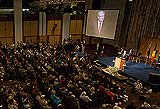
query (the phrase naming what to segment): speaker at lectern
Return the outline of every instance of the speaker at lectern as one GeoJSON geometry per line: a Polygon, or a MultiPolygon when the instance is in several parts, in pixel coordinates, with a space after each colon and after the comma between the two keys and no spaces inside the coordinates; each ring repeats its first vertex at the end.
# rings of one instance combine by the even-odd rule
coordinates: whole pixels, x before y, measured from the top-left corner
{"type": "Polygon", "coordinates": [[[125,66],[126,60],[125,59],[116,57],[114,65],[114,67],[120,69],[118,70],[123,70],[124,68],[124,64],[125,66]]]}

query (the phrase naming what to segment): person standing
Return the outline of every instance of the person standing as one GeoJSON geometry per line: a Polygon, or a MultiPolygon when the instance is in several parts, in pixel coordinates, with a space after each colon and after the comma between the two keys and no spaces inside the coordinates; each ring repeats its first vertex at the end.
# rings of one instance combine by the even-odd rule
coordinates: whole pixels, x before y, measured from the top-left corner
{"type": "Polygon", "coordinates": [[[103,44],[100,54],[101,57],[104,57],[104,48],[105,50],[104,46],[103,44]]]}
{"type": "Polygon", "coordinates": [[[83,39],[82,43],[81,41],[81,46],[82,52],[84,55],[85,49],[85,40],[83,39]]]}
{"type": "Polygon", "coordinates": [[[124,50],[122,56],[121,57],[125,59],[126,59],[127,55],[127,50],[124,50]]]}
{"type": "Polygon", "coordinates": [[[128,61],[132,61],[133,57],[133,51],[134,53],[133,49],[130,49],[128,55],[128,61]]]}
{"type": "Polygon", "coordinates": [[[99,52],[99,46],[100,46],[98,42],[96,46],[96,51],[99,52]]]}
{"type": "Polygon", "coordinates": [[[145,64],[149,63],[150,55],[150,47],[147,51],[146,58],[146,60],[145,64]]]}
{"type": "Polygon", "coordinates": [[[159,52],[157,60],[157,63],[160,64],[160,52],[159,52]]]}

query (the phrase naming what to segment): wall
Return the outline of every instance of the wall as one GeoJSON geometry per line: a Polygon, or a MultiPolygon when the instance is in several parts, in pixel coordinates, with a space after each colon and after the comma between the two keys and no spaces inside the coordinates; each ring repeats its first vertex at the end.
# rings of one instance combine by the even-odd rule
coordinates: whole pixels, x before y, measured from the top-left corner
{"type": "MultiPolygon", "coordinates": [[[[160,53],[160,38],[154,38],[148,37],[144,37],[141,42],[140,49],[141,52],[142,50],[142,55],[145,56],[146,56],[147,50],[151,44],[150,51],[151,49],[151,54],[154,49],[157,43],[156,51],[157,49],[160,53]]],[[[158,56],[158,55],[157,54],[157,56],[158,56]]]]}
{"type": "Polygon", "coordinates": [[[0,22],[0,42],[1,40],[2,44],[6,44],[6,43],[10,44],[12,42],[14,34],[13,36],[13,22],[9,21],[4,21],[6,22],[0,22]]]}
{"type": "Polygon", "coordinates": [[[69,32],[71,36],[72,34],[72,40],[75,41],[78,39],[82,40],[80,39],[82,39],[83,29],[83,20],[84,16],[82,15],[77,15],[79,16],[72,15],[70,18],[70,32],[69,32]]]}
{"type": "Polygon", "coordinates": [[[61,34],[61,30],[62,26],[61,28],[62,23],[61,25],[62,21],[61,20],[57,20],[53,19],[52,20],[48,20],[47,29],[47,35],[49,38],[49,42],[52,44],[58,43],[62,42],[60,40],[61,34]]]}
{"type": "Polygon", "coordinates": [[[38,22],[38,15],[32,14],[34,15],[23,15],[22,29],[23,31],[23,41],[25,42],[29,41],[30,42],[37,42],[38,40],[38,25],[39,27],[38,22]]]}
{"type": "MultiPolygon", "coordinates": [[[[127,0],[102,0],[101,5],[101,9],[119,9],[120,11],[117,27],[116,36],[115,35],[115,40],[110,40],[97,38],[93,37],[94,38],[89,37],[85,37],[86,39],[87,43],[91,43],[94,44],[101,41],[101,42],[114,45],[115,44],[117,44],[119,40],[121,28],[123,17],[125,6],[125,1],[127,0]]],[[[63,27],[62,29],[63,22],[62,21],[62,15],[60,18],[56,16],[52,16],[51,15],[52,19],[50,18],[48,19],[47,17],[47,36],[41,39],[42,40],[49,40],[52,44],[54,43],[58,43],[61,41],[62,31],[63,27]],[[53,25],[55,21],[57,24],[57,26],[55,30],[55,33],[53,33],[53,25]]],[[[29,16],[23,15],[23,40],[25,41],[29,40],[30,41],[37,41],[39,40],[38,37],[38,17],[37,15],[29,16]]],[[[85,19],[83,15],[82,17],[72,18],[70,20],[70,30],[69,34],[71,34],[74,41],[78,39],[82,39],[84,30],[83,27],[85,25],[84,22],[85,19]]],[[[86,7],[88,9],[92,9],[92,0],[87,0],[86,7]]],[[[14,33],[14,28],[12,28],[12,29],[14,33]]]]}
{"type": "Polygon", "coordinates": [[[9,14],[11,15],[1,15],[0,18],[0,42],[1,40],[2,44],[7,44],[5,43],[11,44],[12,41],[13,43],[14,39],[14,27],[13,14],[9,14]]]}
{"type": "Polygon", "coordinates": [[[38,30],[38,21],[23,21],[23,33],[24,41],[26,42],[27,41],[32,42],[30,41],[37,42],[38,30]]]}
{"type": "MultiPolygon", "coordinates": [[[[153,40],[160,37],[160,0],[133,0],[133,1],[130,8],[130,13],[128,13],[128,19],[125,19],[126,24],[123,24],[124,28],[121,28],[124,30],[120,33],[125,33],[121,35],[127,38],[123,40],[126,40],[126,44],[125,44],[128,49],[132,48],[133,49],[136,51],[137,51],[141,50],[141,46],[143,45],[146,46],[146,44],[143,44],[146,39],[146,43],[147,41],[148,43],[149,39],[153,39],[153,40]]],[[[145,46],[144,49],[146,49],[145,46]]],[[[122,39],[121,41],[123,41],[122,39]]]]}
{"type": "Polygon", "coordinates": [[[116,9],[120,10],[119,13],[120,11],[117,25],[117,28],[115,34],[115,40],[111,40],[103,39],[103,43],[105,43],[109,44],[114,45],[119,43],[120,34],[121,32],[121,28],[123,20],[124,13],[125,9],[126,0],[103,0],[101,6],[102,9],[116,9]]]}

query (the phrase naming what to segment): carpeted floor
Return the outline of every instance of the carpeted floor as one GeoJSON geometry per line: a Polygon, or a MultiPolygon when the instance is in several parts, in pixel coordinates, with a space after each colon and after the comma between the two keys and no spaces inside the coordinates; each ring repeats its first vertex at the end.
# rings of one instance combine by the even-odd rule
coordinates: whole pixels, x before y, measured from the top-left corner
{"type": "MultiPolygon", "coordinates": [[[[160,74],[160,69],[155,70],[155,68],[151,66],[147,65],[143,63],[139,63],[128,61],[127,60],[126,65],[123,72],[128,75],[135,78],[140,80],[144,82],[148,82],[147,81],[149,78],[149,73],[153,73],[160,74]]],[[[99,57],[99,62],[107,66],[114,66],[113,59],[114,61],[115,57],[101,57],[100,59],[99,57]]]]}
{"type": "Polygon", "coordinates": [[[149,79],[149,73],[153,73],[160,74],[160,70],[159,69],[155,70],[155,68],[151,66],[147,65],[143,63],[139,63],[127,62],[126,65],[124,72],[125,73],[138,79],[142,81],[147,82],[149,79]]]}

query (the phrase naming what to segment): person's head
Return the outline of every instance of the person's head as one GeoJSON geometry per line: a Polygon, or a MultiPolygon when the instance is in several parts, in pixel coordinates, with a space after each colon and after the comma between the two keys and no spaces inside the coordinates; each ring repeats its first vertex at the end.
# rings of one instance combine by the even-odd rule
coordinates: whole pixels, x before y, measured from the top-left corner
{"type": "Polygon", "coordinates": [[[106,109],[107,108],[106,104],[102,104],[102,109],[106,109]]]}
{"type": "Polygon", "coordinates": [[[101,10],[101,11],[98,12],[98,20],[99,22],[103,22],[104,21],[105,13],[105,12],[101,10]]]}
{"type": "Polygon", "coordinates": [[[82,93],[82,96],[85,96],[86,94],[86,92],[84,90],[82,93]]]}
{"type": "Polygon", "coordinates": [[[120,107],[122,106],[122,102],[120,100],[118,103],[119,108],[120,107]]]}

